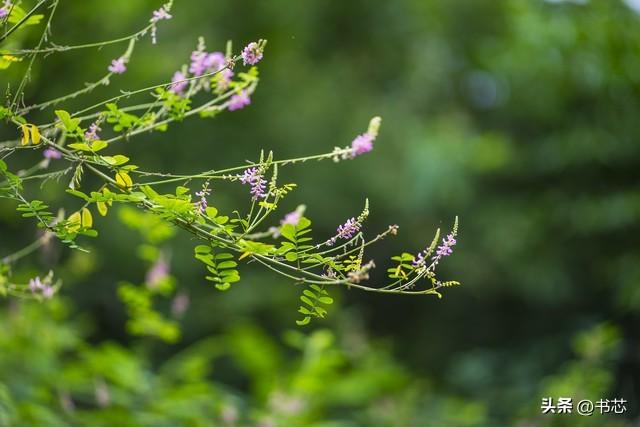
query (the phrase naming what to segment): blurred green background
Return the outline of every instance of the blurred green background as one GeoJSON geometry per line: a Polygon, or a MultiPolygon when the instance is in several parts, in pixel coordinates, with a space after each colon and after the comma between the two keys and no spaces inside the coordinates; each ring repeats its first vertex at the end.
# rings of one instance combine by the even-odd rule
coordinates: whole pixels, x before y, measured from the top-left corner
{"type": "MultiPolygon", "coordinates": [[[[456,214],[461,218],[460,234],[454,255],[442,264],[441,277],[460,280],[464,286],[447,290],[443,299],[371,295],[352,290],[335,293],[340,305],[329,318],[303,329],[295,326],[298,293],[294,285],[254,266],[246,266],[242,282],[224,294],[204,282],[202,268],[192,257],[193,240],[180,233],[159,244],[169,255],[178,291],[189,294],[191,303],[180,323],[181,339],[173,344],[126,334],[127,313],[116,291],[120,282],[142,283],[149,264],[135,255],[149,238],[122,223],[126,213],[99,220],[100,238],[86,242],[91,254],[73,253],[57,244],[16,266],[25,279],[53,267],[64,281],[61,300],[46,304],[3,302],[0,326],[0,425],[247,426],[631,426],[638,422],[640,391],[640,251],[638,244],[640,205],[640,13],[631,1],[455,0],[337,1],[176,1],[172,20],[159,25],[157,46],[142,41],[123,75],[113,78],[110,86],[61,106],[70,111],[123,91],[164,82],[187,60],[201,35],[210,50],[222,50],[229,38],[237,49],[260,37],[269,40],[260,69],[261,81],[250,108],[211,119],[190,119],[161,132],[133,139],[124,151],[145,170],[193,173],[257,158],[261,147],[282,158],[325,152],[349,144],[375,114],[384,118],[374,152],[350,162],[306,164],[281,171],[284,179],[300,186],[281,206],[285,213],[304,202],[316,236],[330,236],[338,224],[359,213],[367,196],[373,209],[367,228],[373,234],[399,223],[400,235],[371,249],[382,276],[387,259],[402,249],[416,253],[429,242],[436,227],[450,227],[456,214]],[[583,399],[628,399],[626,415],[540,415],[541,398],[545,397],[583,399]]],[[[112,39],[138,30],[161,1],[60,2],[51,39],[60,45],[112,39]]],[[[54,54],[37,63],[26,95],[26,104],[60,96],[98,78],[126,46],[54,54]]],[[[0,203],[0,256],[18,249],[36,236],[34,224],[19,219],[12,204],[0,203]]],[[[212,201],[223,208],[242,200],[232,187],[214,188],[212,201]]],[[[20,75],[18,65],[0,75],[3,88],[20,75]]],[[[21,35],[24,46],[33,45],[40,33],[32,28],[21,35]]],[[[61,185],[49,184],[44,190],[62,203],[61,185]]],[[[51,120],[52,110],[34,115],[34,122],[51,120]]],[[[159,310],[170,313],[169,300],[159,304],[159,310]]]]}

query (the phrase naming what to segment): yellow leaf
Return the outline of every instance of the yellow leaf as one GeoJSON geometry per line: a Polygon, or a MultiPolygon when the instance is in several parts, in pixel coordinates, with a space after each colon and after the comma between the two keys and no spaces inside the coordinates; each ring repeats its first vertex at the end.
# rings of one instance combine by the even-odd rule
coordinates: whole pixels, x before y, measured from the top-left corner
{"type": "Polygon", "coordinates": [[[71,232],[76,232],[80,230],[81,226],[82,218],[80,212],[75,212],[69,216],[67,220],[69,223],[68,230],[71,232]]]}
{"type": "Polygon", "coordinates": [[[124,172],[118,172],[115,177],[116,183],[121,187],[125,189],[129,189],[133,186],[133,182],[128,173],[124,172]]]}
{"type": "Polygon", "coordinates": [[[93,224],[93,220],[91,212],[86,208],[84,208],[80,211],[75,212],[68,217],[67,221],[69,222],[68,229],[71,232],[77,232],[83,229],[91,228],[93,224]]]}
{"type": "Polygon", "coordinates": [[[34,125],[30,125],[31,133],[31,138],[34,145],[36,145],[40,143],[41,139],[41,136],[38,127],[34,125]]]}
{"type": "Polygon", "coordinates": [[[237,259],[241,260],[251,255],[251,252],[245,252],[237,259]]]}
{"type": "Polygon", "coordinates": [[[83,208],[82,211],[82,224],[83,228],[91,228],[93,224],[93,220],[92,215],[89,209],[87,208],[83,208]]]}
{"type": "Polygon", "coordinates": [[[29,130],[27,125],[23,124],[22,126],[21,124],[22,136],[21,145],[27,145],[29,142],[29,130]]]}
{"type": "Polygon", "coordinates": [[[96,202],[96,206],[98,211],[101,216],[106,216],[108,212],[108,208],[106,203],[104,202],[96,202]]]}

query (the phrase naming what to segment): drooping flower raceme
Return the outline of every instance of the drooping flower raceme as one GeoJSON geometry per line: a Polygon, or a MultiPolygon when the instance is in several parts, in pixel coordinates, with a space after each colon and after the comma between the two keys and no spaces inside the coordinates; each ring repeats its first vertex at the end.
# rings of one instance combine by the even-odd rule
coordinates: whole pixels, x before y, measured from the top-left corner
{"type": "Polygon", "coordinates": [[[234,111],[243,108],[251,104],[251,100],[249,96],[248,92],[243,90],[243,91],[233,95],[230,99],[228,103],[228,111],[234,111]]]}
{"type": "Polygon", "coordinates": [[[263,52],[261,46],[256,42],[251,42],[244,48],[241,55],[243,60],[243,65],[254,65],[258,63],[263,57],[263,52]]]}
{"type": "Polygon", "coordinates": [[[244,171],[243,175],[239,175],[240,181],[244,184],[248,184],[252,187],[250,191],[252,196],[252,200],[255,201],[259,199],[266,198],[267,194],[265,193],[267,181],[263,177],[261,173],[257,168],[253,167],[248,169],[244,171]]]}
{"type": "Polygon", "coordinates": [[[111,64],[108,68],[108,70],[112,73],[117,74],[121,74],[125,72],[126,70],[125,59],[124,57],[120,57],[120,58],[112,60],[111,64]]]}
{"type": "Polygon", "coordinates": [[[152,43],[156,45],[157,39],[157,23],[162,20],[168,20],[173,17],[168,13],[170,8],[169,4],[165,4],[159,9],[154,11],[152,17],[149,22],[152,24],[151,31],[151,35],[152,43]]]}

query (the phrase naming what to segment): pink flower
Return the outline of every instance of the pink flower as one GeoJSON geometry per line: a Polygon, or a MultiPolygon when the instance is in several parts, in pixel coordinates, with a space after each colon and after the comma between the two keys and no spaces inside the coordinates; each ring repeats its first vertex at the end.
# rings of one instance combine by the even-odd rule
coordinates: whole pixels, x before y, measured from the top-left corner
{"type": "Polygon", "coordinates": [[[152,17],[149,22],[152,24],[151,31],[152,44],[156,44],[157,40],[157,23],[162,20],[169,20],[173,16],[168,13],[169,7],[168,5],[164,5],[159,9],[154,11],[152,17]]]}
{"type": "Polygon", "coordinates": [[[373,142],[375,138],[369,133],[365,133],[358,136],[352,141],[351,147],[352,153],[351,151],[352,157],[355,157],[368,152],[372,151],[373,147],[373,142]]]}
{"type": "Polygon", "coordinates": [[[228,106],[229,111],[233,111],[244,108],[246,106],[250,105],[251,101],[248,93],[244,90],[239,93],[233,95],[229,101],[228,106]]]}
{"type": "Polygon", "coordinates": [[[260,61],[263,57],[263,53],[258,43],[254,42],[250,42],[243,50],[241,56],[242,56],[244,65],[254,65],[260,61]]]}
{"type": "Polygon", "coordinates": [[[47,159],[59,159],[63,156],[62,155],[59,151],[53,148],[48,148],[43,151],[43,156],[47,159]]]}
{"type": "Polygon", "coordinates": [[[3,5],[4,6],[0,7],[0,19],[5,17],[9,15],[9,13],[12,8],[12,2],[9,0],[5,0],[3,5]]]}
{"type": "Polygon", "coordinates": [[[161,254],[153,265],[148,271],[145,278],[146,285],[150,288],[154,288],[163,280],[169,275],[170,267],[164,256],[161,254]]]}
{"type": "Polygon", "coordinates": [[[112,60],[111,64],[108,68],[108,70],[112,73],[117,74],[121,74],[125,72],[126,71],[125,60],[123,57],[120,58],[112,60]]]}
{"type": "Polygon", "coordinates": [[[182,71],[178,71],[173,74],[172,81],[170,91],[176,94],[182,94],[190,82],[184,81],[188,78],[182,71]]]}
{"type": "Polygon", "coordinates": [[[101,131],[101,130],[97,124],[98,123],[92,123],[89,128],[89,130],[85,132],[84,136],[85,140],[89,141],[93,141],[101,139],[100,138],[97,132],[101,131]]]}

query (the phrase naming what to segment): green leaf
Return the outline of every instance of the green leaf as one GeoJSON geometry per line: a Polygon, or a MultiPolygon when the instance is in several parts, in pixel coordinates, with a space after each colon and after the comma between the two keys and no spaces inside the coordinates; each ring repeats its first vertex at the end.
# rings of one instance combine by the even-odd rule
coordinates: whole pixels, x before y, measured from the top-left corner
{"type": "Polygon", "coordinates": [[[126,164],[130,159],[127,157],[123,155],[117,155],[113,156],[103,156],[101,157],[103,161],[104,161],[108,164],[114,166],[118,166],[126,164]]]}
{"type": "Polygon", "coordinates": [[[211,206],[206,208],[206,215],[211,219],[215,219],[218,213],[218,210],[214,207],[211,206]]]}
{"type": "Polygon", "coordinates": [[[208,254],[212,252],[212,248],[210,246],[206,245],[199,245],[195,247],[194,250],[196,254],[208,254]]]}
{"type": "Polygon", "coordinates": [[[68,132],[74,132],[78,127],[80,123],[80,119],[76,118],[72,118],[68,112],[64,110],[56,110],[55,113],[60,120],[64,129],[68,132]]]}
{"type": "Polygon", "coordinates": [[[97,152],[107,147],[108,147],[108,143],[104,141],[100,140],[96,140],[91,143],[91,149],[93,152],[97,152]]]}
{"type": "Polygon", "coordinates": [[[309,324],[311,320],[311,317],[309,316],[307,316],[301,320],[296,320],[297,325],[302,326],[309,324]]]}
{"type": "Polygon", "coordinates": [[[76,150],[88,152],[91,152],[92,150],[89,145],[88,145],[85,143],[72,143],[67,145],[69,147],[76,150]]]}

